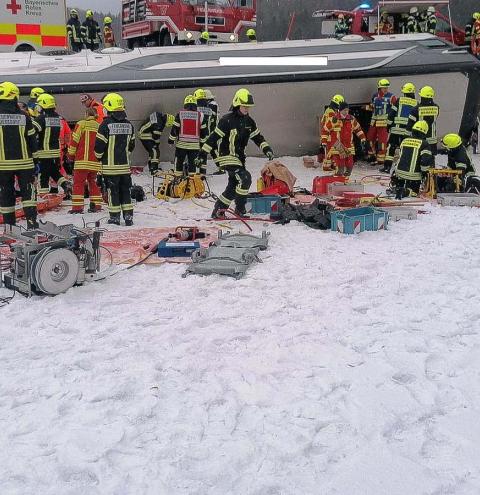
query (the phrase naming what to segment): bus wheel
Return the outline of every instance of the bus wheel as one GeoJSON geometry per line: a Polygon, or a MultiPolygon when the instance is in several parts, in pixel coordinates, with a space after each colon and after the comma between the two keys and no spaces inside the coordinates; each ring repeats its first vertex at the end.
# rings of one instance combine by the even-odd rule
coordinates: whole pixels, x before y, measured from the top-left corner
{"type": "Polygon", "coordinates": [[[30,45],[26,44],[20,44],[15,50],[15,52],[24,52],[35,51],[34,47],[30,45]]]}

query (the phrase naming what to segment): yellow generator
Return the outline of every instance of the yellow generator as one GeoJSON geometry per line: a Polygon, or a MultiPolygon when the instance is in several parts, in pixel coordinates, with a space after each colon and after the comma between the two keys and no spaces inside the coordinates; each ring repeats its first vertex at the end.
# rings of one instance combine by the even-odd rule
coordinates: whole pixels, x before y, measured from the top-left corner
{"type": "Polygon", "coordinates": [[[159,199],[167,201],[172,198],[177,199],[189,199],[195,197],[202,197],[205,192],[205,185],[200,175],[196,174],[188,177],[176,176],[172,173],[159,173],[157,176],[163,179],[157,191],[156,196],[159,199]]]}

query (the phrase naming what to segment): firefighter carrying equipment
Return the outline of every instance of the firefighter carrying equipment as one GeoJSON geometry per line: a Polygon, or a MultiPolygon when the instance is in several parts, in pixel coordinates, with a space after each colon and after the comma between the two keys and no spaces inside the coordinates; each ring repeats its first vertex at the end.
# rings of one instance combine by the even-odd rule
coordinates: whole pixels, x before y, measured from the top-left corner
{"type": "Polygon", "coordinates": [[[200,198],[205,194],[205,185],[200,175],[196,174],[184,178],[174,174],[175,173],[162,172],[155,175],[163,179],[163,180],[158,189],[156,195],[157,199],[168,201],[170,199],[190,199],[194,197],[200,198]]]}
{"type": "Polygon", "coordinates": [[[232,101],[232,106],[234,107],[245,106],[250,107],[254,106],[254,100],[252,95],[249,91],[248,89],[243,88],[241,89],[240,89],[236,92],[232,101]]]}
{"type": "Polygon", "coordinates": [[[125,107],[124,100],[122,96],[116,93],[109,93],[103,98],[102,102],[108,112],[124,111],[125,107]]]}

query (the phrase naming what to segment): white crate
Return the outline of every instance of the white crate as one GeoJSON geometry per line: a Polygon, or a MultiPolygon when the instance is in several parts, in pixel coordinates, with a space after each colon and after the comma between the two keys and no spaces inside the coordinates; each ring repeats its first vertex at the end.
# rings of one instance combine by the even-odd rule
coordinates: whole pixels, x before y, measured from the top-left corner
{"type": "Polygon", "coordinates": [[[437,201],[439,205],[446,206],[469,206],[471,207],[480,206],[480,195],[472,193],[448,193],[450,194],[442,193],[437,194],[437,201]]]}
{"type": "Polygon", "coordinates": [[[415,208],[405,207],[389,207],[385,208],[380,208],[387,212],[389,216],[390,221],[398,221],[404,219],[412,220],[416,220],[418,213],[415,208]]]}
{"type": "Polygon", "coordinates": [[[358,192],[362,193],[366,191],[364,185],[359,182],[354,182],[345,184],[340,182],[335,182],[327,184],[327,191],[328,195],[333,196],[342,196],[344,192],[358,192]]]}

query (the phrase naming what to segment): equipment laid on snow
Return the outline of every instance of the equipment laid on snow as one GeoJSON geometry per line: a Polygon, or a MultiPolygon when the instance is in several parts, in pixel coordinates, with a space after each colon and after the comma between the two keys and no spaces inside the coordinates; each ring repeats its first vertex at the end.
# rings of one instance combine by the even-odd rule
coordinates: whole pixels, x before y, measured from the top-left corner
{"type": "Polygon", "coordinates": [[[415,208],[403,207],[388,207],[388,209],[384,210],[384,207],[380,208],[380,209],[387,212],[388,214],[389,221],[398,221],[404,219],[412,220],[416,220],[418,213],[415,208]]]}
{"type": "Polygon", "coordinates": [[[331,230],[334,231],[346,234],[356,234],[365,231],[372,231],[383,230],[387,228],[388,220],[388,214],[386,211],[370,207],[363,207],[361,208],[356,208],[340,211],[334,211],[331,215],[331,230]]]}
{"type": "Polygon", "coordinates": [[[190,199],[194,197],[201,197],[205,192],[205,186],[200,176],[201,175],[196,175],[185,177],[178,177],[171,173],[160,172],[155,176],[163,178],[163,181],[158,188],[156,195],[157,199],[168,200],[172,198],[175,199],[190,199]]]}
{"type": "Polygon", "coordinates": [[[461,206],[480,207],[480,195],[472,193],[460,193],[442,194],[440,192],[437,196],[437,201],[439,205],[446,206],[461,206]]]}
{"type": "Polygon", "coordinates": [[[348,178],[343,176],[327,175],[329,176],[316,176],[313,180],[312,188],[312,192],[315,196],[316,194],[321,195],[327,194],[327,188],[329,183],[346,183],[348,178]]]}
{"type": "Polygon", "coordinates": [[[91,233],[82,231],[71,225],[58,226],[51,222],[41,222],[39,229],[27,231],[17,226],[6,226],[1,239],[9,244],[12,253],[9,262],[9,267],[3,274],[3,282],[7,288],[18,291],[28,297],[37,294],[55,295],[65,292],[75,285],[80,285],[89,280],[95,280],[95,275],[99,272],[100,264],[100,239],[102,231],[97,225],[91,233]]]}
{"type": "Polygon", "coordinates": [[[158,248],[157,252],[159,257],[188,257],[192,255],[196,250],[200,249],[200,243],[197,241],[187,241],[183,242],[173,241],[168,241],[168,239],[164,239],[158,244],[158,248]]]}
{"type": "Polygon", "coordinates": [[[458,193],[460,192],[462,185],[462,170],[446,169],[438,169],[432,168],[428,170],[428,176],[426,186],[424,193],[427,197],[433,198],[437,198],[438,188],[438,178],[449,178],[453,179],[453,183],[455,188],[455,192],[458,193]]]}
{"type": "Polygon", "coordinates": [[[247,196],[246,209],[247,214],[251,213],[256,214],[270,214],[273,212],[277,211],[280,204],[285,202],[288,196],[272,195],[264,195],[256,193],[257,194],[250,194],[247,196]]]}
{"type": "Polygon", "coordinates": [[[224,232],[221,229],[218,234],[218,239],[212,243],[217,246],[237,248],[257,248],[261,250],[266,250],[268,247],[269,233],[263,230],[261,237],[249,234],[224,232]]]}
{"type": "Polygon", "coordinates": [[[343,196],[345,192],[355,192],[362,193],[365,191],[365,187],[362,183],[358,182],[351,182],[345,183],[333,182],[327,184],[327,194],[330,196],[343,196]]]}
{"type": "Polygon", "coordinates": [[[200,231],[198,227],[183,226],[179,226],[175,228],[175,232],[168,235],[169,238],[174,238],[178,241],[194,241],[197,239],[202,239],[206,238],[208,234],[200,231]]]}
{"type": "Polygon", "coordinates": [[[328,203],[319,201],[319,199],[315,199],[311,204],[305,205],[294,205],[289,203],[280,205],[278,213],[275,216],[276,222],[283,225],[288,223],[293,220],[301,222],[312,228],[322,230],[328,230],[331,226],[331,220],[330,215],[334,208],[328,203]]]}

